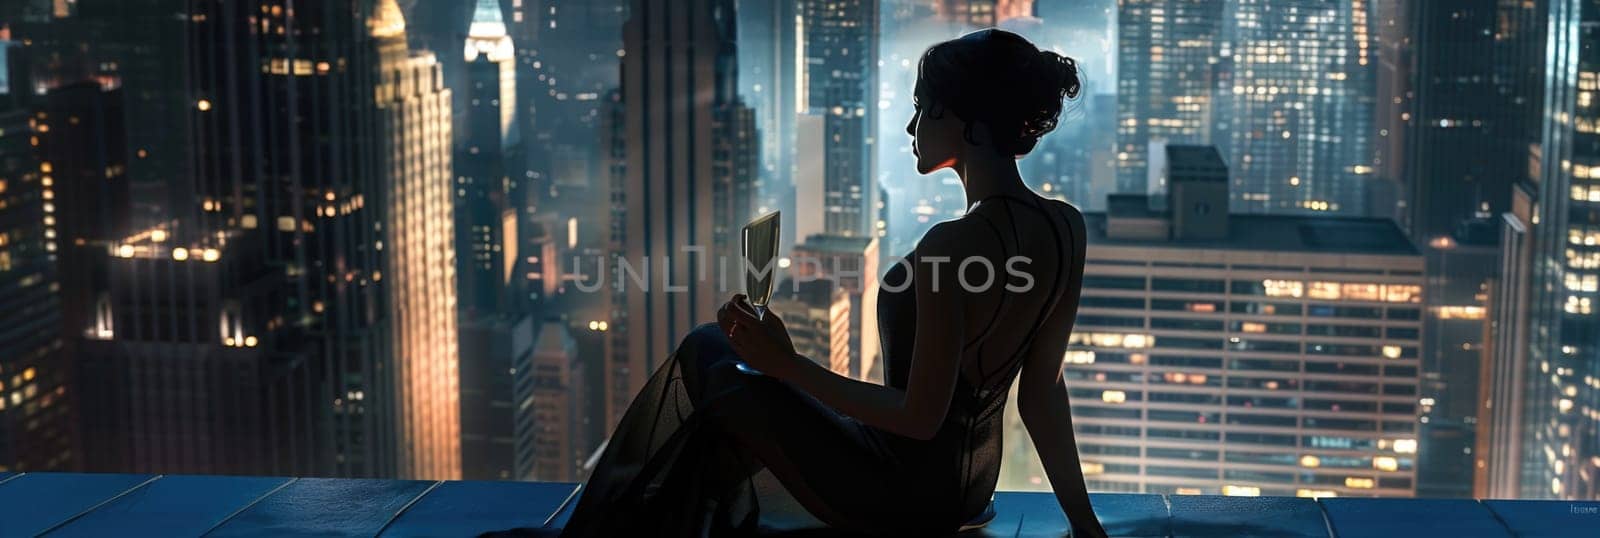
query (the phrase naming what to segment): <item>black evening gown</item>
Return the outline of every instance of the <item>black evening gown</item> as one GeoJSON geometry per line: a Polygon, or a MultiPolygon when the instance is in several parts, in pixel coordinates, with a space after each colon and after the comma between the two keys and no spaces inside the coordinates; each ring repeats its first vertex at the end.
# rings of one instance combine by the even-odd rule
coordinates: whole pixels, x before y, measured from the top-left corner
{"type": "MultiPolygon", "coordinates": [[[[949,534],[988,513],[1002,457],[1002,409],[1032,336],[993,372],[975,372],[964,364],[946,420],[932,440],[917,440],[884,431],[842,414],[783,381],[747,370],[716,323],[695,328],[651,377],[625,413],[586,484],[562,536],[656,536],[747,535],[769,529],[764,520],[819,520],[832,528],[866,534],[921,536],[949,534]],[[756,477],[775,478],[782,488],[761,487],[756,477]]],[[[903,389],[907,383],[915,336],[915,291],[902,264],[895,264],[884,278],[878,310],[888,384],[903,389]]],[[[1036,332],[1054,303],[1039,314],[1036,332]]]]}

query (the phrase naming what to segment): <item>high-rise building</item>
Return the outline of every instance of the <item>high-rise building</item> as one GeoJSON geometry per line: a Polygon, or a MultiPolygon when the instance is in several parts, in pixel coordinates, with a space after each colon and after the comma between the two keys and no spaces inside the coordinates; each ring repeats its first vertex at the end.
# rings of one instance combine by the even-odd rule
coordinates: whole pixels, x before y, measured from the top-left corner
{"type": "Polygon", "coordinates": [[[1201,144],[1209,142],[1217,48],[1224,21],[1222,0],[1130,0],[1118,3],[1117,23],[1118,27],[1117,134],[1117,192],[1150,193],[1150,151],[1160,152],[1160,144],[1201,144]]]}
{"type": "Polygon", "coordinates": [[[1600,498],[1600,371],[1600,325],[1596,319],[1596,303],[1600,303],[1600,136],[1600,103],[1593,98],[1600,89],[1600,51],[1593,46],[1600,37],[1600,2],[1593,0],[1557,0],[1541,3],[1546,11],[1539,14],[1547,21],[1542,123],[1537,148],[1530,163],[1536,207],[1532,218],[1527,354],[1522,368],[1521,425],[1518,497],[1591,499],[1600,498]]]}
{"type": "Polygon", "coordinates": [[[1502,20],[1502,2],[1490,0],[1441,3],[1411,3],[1411,53],[1415,63],[1410,91],[1415,96],[1402,114],[1408,116],[1406,139],[1410,153],[1403,159],[1411,191],[1406,200],[1411,231],[1418,243],[1450,236],[1461,222],[1508,211],[1512,184],[1527,173],[1527,117],[1537,113],[1530,105],[1537,90],[1527,83],[1536,77],[1499,73],[1499,63],[1526,63],[1527,40],[1542,43],[1544,36],[1521,31],[1502,20]]]}
{"type": "Polygon", "coordinates": [[[1410,229],[1410,213],[1404,193],[1408,187],[1405,183],[1408,134],[1414,117],[1413,110],[1416,98],[1413,86],[1416,41],[1413,21],[1417,3],[1405,1],[1375,0],[1373,4],[1373,44],[1376,66],[1374,75],[1376,91],[1374,128],[1376,132],[1373,155],[1375,180],[1368,196],[1368,216],[1394,218],[1405,229],[1410,229]]]}
{"type": "MultiPolygon", "coordinates": [[[[1231,214],[1217,210],[1226,198],[1227,175],[1213,149],[1174,148],[1168,154],[1171,212],[1152,211],[1143,195],[1114,196],[1107,213],[1086,213],[1089,245],[1080,308],[1064,364],[1079,445],[1090,489],[1103,491],[1306,496],[1412,496],[1416,488],[1418,359],[1422,301],[1423,258],[1400,230],[1388,220],[1306,216],[1231,214]]],[[[1038,487],[1043,474],[1036,469],[1030,475],[1010,477],[1016,487],[1038,487]]],[[[1026,462],[1031,456],[1013,453],[1009,457],[1026,462]]]]}
{"type": "Polygon", "coordinates": [[[525,448],[519,446],[518,469],[525,478],[546,481],[574,481],[579,479],[579,468],[589,455],[589,447],[582,443],[580,426],[584,409],[583,384],[585,364],[576,351],[576,344],[564,322],[557,320],[548,320],[539,324],[531,360],[527,386],[518,396],[518,405],[528,404],[531,408],[518,419],[519,434],[526,430],[534,445],[525,448]],[[531,467],[526,467],[524,461],[531,461],[531,467]]]}
{"type": "Polygon", "coordinates": [[[461,474],[449,101],[435,57],[407,50],[404,19],[394,0],[350,0],[289,9],[271,2],[192,3],[186,16],[185,124],[196,140],[185,158],[193,179],[174,178],[168,219],[110,242],[106,289],[95,304],[84,357],[85,376],[107,389],[83,413],[106,418],[86,431],[114,436],[122,423],[139,430],[125,440],[140,446],[108,457],[129,458],[146,472],[194,469],[183,455],[201,450],[225,456],[224,444],[251,447],[238,458],[195,462],[228,473],[455,478],[461,474]],[[238,399],[211,421],[183,423],[184,399],[210,394],[238,399]],[[162,422],[116,421],[140,402],[160,402],[162,422]]]}
{"type": "Polygon", "coordinates": [[[1488,314],[1493,287],[1500,268],[1499,229],[1496,221],[1484,219],[1463,222],[1455,233],[1422,245],[1428,276],[1424,290],[1425,306],[1422,330],[1421,384],[1419,391],[1421,407],[1418,466],[1418,497],[1472,498],[1477,444],[1477,425],[1482,405],[1479,376],[1489,355],[1491,328],[1488,314]]]}
{"type": "MultiPolygon", "coordinates": [[[[408,50],[401,13],[393,0],[379,0],[368,23],[377,48],[376,87],[377,131],[380,135],[378,177],[385,206],[389,209],[382,224],[386,254],[385,269],[395,278],[388,288],[393,332],[393,358],[398,419],[399,476],[434,479],[459,478],[461,473],[457,290],[451,150],[451,91],[444,87],[442,70],[433,53],[408,50]]],[[[380,281],[383,273],[373,272],[371,279],[380,281]]],[[[333,212],[332,203],[323,212],[333,212]]]]}
{"type": "MultiPolygon", "coordinates": [[[[523,132],[525,158],[509,173],[516,187],[513,205],[520,211],[519,225],[523,227],[525,253],[535,247],[533,226],[539,217],[549,215],[564,223],[572,220],[578,229],[582,248],[594,249],[604,247],[598,241],[610,220],[597,219],[595,209],[609,204],[607,156],[599,144],[607,93],[620,85],[618,63],[623,60],[622,26],[628,15],[629,0],[513,0],[507,3],[506,26],[516,45],[518,122],[523,132]]],[[[530,289],[529,300],[538,303],[545,299],[530,289]]]]}
{"type": "Polygon", "coordinates": [[[1489,355],[1480,369],[1478,424],[1475,432],[1473,494],[1479,498],[1514,498],[1519,496],[1525,447],[1532,445],[1522,440],[1528,429],[1523,421],[1523,407],[1528,404],[1523,395],[1527,392],[1530,316],[1533,291],[1530,287],[1533,253],[1533,181],[1525,180],[1514,184],[1510,209],[1497,220],[1500,250],[1497,276],[1491,289],[1487,315],[1492,331],[1488,337],[1489,355]]]}
{"type": "Polygon", "coordinates": [[[786,279],[777,283],[769,306],[772,312],[781,315],[794,345],[795,352],[840,375],[854,377],[851,373],[851,296],[834,281],[825,279],[786,279]]]}
{"type": "Polygon", "coordinates": [[[78,465],[77,440],[73,427],[70,371],[63,367],[63,341],[59,328],[61,310],[55,268],[59,242],[54,220],[55,189],[47,180],[51,173],[48,165],[37,160],[36,146],[42,123],[48,128],[48,115],[32,111],[31,92],[20,47],[0,40],[0,286],[7,291],[0,303],[0,373],[0,466],[9,470],[62,469],[78,465]]]}
{"type": "Polygon", "coordinates": [[[798,2],[779,0],[739,2],[739,31],[743,37],[738,50],[741,96],[755,111],[760,139],[760,182],[757,205],[759,213],[778,210],[783,212],[781,248],[785,251],[794,244],[796,225],[795,174],[799,156],[814,155],[800,152],[796,146],[797,114],[807,106],[799,101],[804,92],[800,85],[803,21],[798,18],[798,2]]]}
{"type": "MultiPolygon", "coordinates": [[[[847,338],[846,357],[829,365],[839,374],[858,379],[881,379],[883,366],[879,359],[880,345],[878,337],[875,301],[878,292],[879,242],[876,237],[844,237],[821,234],[809,236],[792,251],[793,263],[788,271],[797,281],[824,280],[832,282],[834,290],[842,291],[847,299],[845,334],[847,338]]],[[[819,302],[821,296],[814,293],[810,302],[814,307],[825,303],[819,302]]]]}
{"type": "MultiPolygon", "coordinates": [[[[276,296],[284,277],[261,263],[261,252],[253,236],[236,231],[196,238],[171,226],[145,230],[113,241],[89,243],[106,255],[94,263],[105,266],[106,279],[96,284],[92,316],[75,349],[85,451],[84,470],[102,472],[221,474],[292,474],[316,472],[309,464],[316,449],[304,426],[320,415],[325,403],[307,399],[303,389],[318,375],[303,357],[284,350],[274,326],[276,296]]],[[[367,404],[358,390],[326,403],[339,411],[367,404]]]]}
{"type": "Polygon", "coordinates": [[[608,362],[608,423],[614,423],[638,389],[692,327],[711,320],[732,289],[735,276],[740,258],[738,231],[751,215],[757,151],[752,112],[738,99],[734,4],[727,0],[697,0],[688,3],[659,0],[635,0],[624,28],[619,122],[612,130],[611,146],[621,151],[619,184],[610,197],[622,227],[614,231],[616,264],[608,264],[618,297],[617,317],[608,321],[614,338],[619,339],[608,362]]]}
{"type": "MultiPolygon", "coordinates": [[[[807,155],[806,159],[821,159],[825,212],[821,215],[796,215],[797,220],[821,219],[827,234],[854,237],[875,236],[878,183],[875,172],[878,103],[877,94],[879,3],[874,0],[806,1],[800,4],[799,16],[802,22],[802,50],[803,112],[823,116],[821,156],[807,155]]],[[[809,187],[796,184],[797,190],[809,187]]]]}
{"type": "Polygon", "coordinates": [[[513,183],[524,178],[513,178],[510,173],[526,166],[519,166],[521,129],[516,120],[517,111],[515,47],[509,36],[497,0],[480,0],[476,6],[465,43],[467,108],[464,112],[464,131],[458,136],[454,162],[455,233],[457,276],[460,282],[460,313],[469,317],[522,306],[519,293],[510,293],[519,256],[519,208],[515,207],[513,183]]]}
{"type": "Polygon", "coordinates": [[[1222,15],[1223,25],[1218,48],[1211,114],[1211,143],[1218,146],[1233,172],[1233,210],[1263,213],[1328,213],[1365,216],[1367,184],[1373,177],[1374,54],[1371,36],[1371,0],[1285,0],[1269,2],[1249,1],[1226,2],[1222,15]]]}
{"type": "Polygon", "coordinates": [[[482,316],[461,321],[461,347],[460,396],[462,478],[468,480],[528,480],[534,478],[531,473],[535,425],[530,414],[521,404],[528,394],[518,394],[519,389],[526,393],[532,386],[536,322],[529,316],[518,313],[498,316],[482,316]]]}
{"type": "Polygon", "coordinates": [[[1531,489],[1550,490],[1549,475],[1534,471],[1535,456],[1545,445],[1525,441],[1538,428],[1527,417],[1553,403],[1531,403],[1526,396],[1544,373],[1535,371],[1532,321],[1533,301],[1563,300],[1530,288],[1537,268],[1534,251],[1541,163],[1540,105],[1545,99],[1546,2],[1404,3],[1380,2],[1380,29],[1399,23],[1398,36],[1380,50],[1381,108],[1393,102],[1400,127],[1380,125],[1379,135],[1402,138],[1387,145],[1407,151],[1380,156],[1379,171],[1386,175],[1400,169],[1409,186],[1398,213],[1418,242],[1430,244],[1430,309],[1424,394],[1445,413],[1428,413],[1423,439],[1424,459],[1418,493],[1460,495],[1463,488],[1463,452],[1472,454],[1471,494],[1478,497],[1516,497],[1531,489]],[[1474,342],[1485,350],[1478,371],[1475,410],[1461,409],[1473,395],[1461,393],[1468,375],[1453,364],[1429,372],[1430,359],[1469,361],[1474,342]],[[1384,57],[1397,45],[1411,62],[1398,67],[1412,70],[1401,89],[1382,83],[1392,59],[1384,57]],[[1494,260],[1460,238],[1453,228],[1497,236],[1474,242],[1499,244],[1494,260]],[[1473,269],[1479,263],[1492,279],[1480,302],[1465,296],[1484,275],[1473,269]],[[1481,304],[1490,332],[1475,339],[1472,303],[1481,304]],[[1444,395],[1430,393],[1441,381],[1444,395]],[[1463,419],[1476,420],[1468,434],[1463,419]]]}

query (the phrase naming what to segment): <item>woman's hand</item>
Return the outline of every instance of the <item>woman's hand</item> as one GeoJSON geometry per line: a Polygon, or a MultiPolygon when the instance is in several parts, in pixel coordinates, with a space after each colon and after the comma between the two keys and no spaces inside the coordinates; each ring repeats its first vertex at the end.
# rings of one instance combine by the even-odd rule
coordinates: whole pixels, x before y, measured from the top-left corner
{"type": "Polygon", "coordinates": [[[736,353],[752,367],[770,375],[782,378],[796,358],[794,346],[780,317],[770,309],[758,320],[754,313],[754,307],[750,305],[742,294],[737,294],[718,311],[719,324],[728,333],[730,341],[736,353]]]}

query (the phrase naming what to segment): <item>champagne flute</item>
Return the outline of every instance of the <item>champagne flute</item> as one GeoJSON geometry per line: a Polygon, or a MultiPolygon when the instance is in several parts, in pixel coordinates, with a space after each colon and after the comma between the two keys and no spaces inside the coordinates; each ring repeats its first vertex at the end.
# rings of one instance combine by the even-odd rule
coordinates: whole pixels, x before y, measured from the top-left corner
{"type": "Polygon", "coordinates": [[[769,302],[773,293],[776,275],[776,260],[779,248],[779,212],[775,211],[755,219],[743,227],[742,238],[746,295],[754,308],[757,319],[763,319],[769,302]]]}

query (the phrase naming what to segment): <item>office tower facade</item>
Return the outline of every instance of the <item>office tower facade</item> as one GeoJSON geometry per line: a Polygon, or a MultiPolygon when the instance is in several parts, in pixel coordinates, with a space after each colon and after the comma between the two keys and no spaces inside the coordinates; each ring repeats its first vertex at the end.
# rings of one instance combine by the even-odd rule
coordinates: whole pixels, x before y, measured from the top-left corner
{"type": "Polygon", "coordinates": [[[770,0],[739,3],[739,32],[745,36],[738,49],[741,97],[755,110],[761,138],[761,204],[776,209],[793,211],[792,202],[784,204],[790,196],[797,153],[794,146],[796,113],[807,105],[800,103],[800,51],[803,23],[798,17],[798,2],[770,0]]]}
{"type": "Polygon", "coordinates": [[[1527,173],[1528,117],[1535,116],[1536,89],[1528,83],[1537,77],[1507,70],[1499,65],[1528,63],[1526,49],[1543,42],[1544,37],[1506,23],[1505,3],[1489,0],[1410,4],[1414,62],[1411,109],[1400,113],[1410,115],[1405,175],[1412,189],[1406,201],[1413,235],[1419,243],[1450,236],[1461,222],[1508,211],[1512,184],[1527,173]]]}
{"type": "MultiPolygon", "coordinates": [[[[275,313],[273,295],[283,278],[260,262],[260,251],[249,235],[234,232],[194,239],[171,233],[170,228],[151,228],[108,242],[91,243],[107,255],[96,263],[105,265],[106,281],[97,283],[93,315],[75,349],[85,446],[85,471],[208,474],[285,474],[313,472],[306,464],[313,448],[303,427],[318,416],[323,403],[306,400],[302,386],[316,375],[303,358],[281,351],[280,337],[268,328],[275,313]]],[[[336,409],[363,405],[361,394],[351,394],[327,401],[336,409]]]]}
{"type": "Polygon", "coordinates": [[[1478,424],[1481,407],[1480,374],[1489,355],[1491,328],[1489,318],[1490,299],[1500,267],[1499,228],[1495,220],[1481,219],[1464,222],[1455,233],[1419,246],[1425,255],[1428,277],[1424,293],[1426,306],[1423,317],[1420,399],[1418,497],[1473,497],[1478,424]]]}
{"type": "Polygon", "coordinates": [[[0,465],[12,471],[71,468],[79,463],[71,416],[70,371],[62,369],[64,344],[58,326],[62,310],[56,293],[55,258],[59,247],[53,222],[54,188],[44,180],[51,175],[35,154],[40,121],[49,122],[31,109],[29,84],[19,48],[0,40],[0,102],[0,205],[0,286],[7,290],[0,316],[6,329],[0,332],[0,428],[0,465]]]}
{"type": "Polygon", "coordinates": [[[477,3],[465,43],[467,98],[463,133],[458,136],[454,162],[455,240],[457,247],[457,276],[460,282],[460,312],[467,316],[487,314],[522,304],[509,288],[519,259],[520,212],[515,205],[513,183],[524,179],[511,176],[519,168],[521,129],[516,120],[517,110],[515,48],[502,17],[497,0],[482,0],[477,3]]]}
{"type": "Polygon", "coordinates": [[[1480,371],[1480,400],[1478,408],[1473,482],[1474,496],[1481,498],[1517,498],[1522,480],[1522,455],[1526,444],[1522,438],[1529,429],[1522,419],[1528,383],[1525,379],[1528,369],[1530,316],[1533,291],[1530,286],[1534,243],[1532,239],[1535,192],[1531,178],[1514,185],[1510,210],[1495,220],[1499,234],[1498,274],[1491,289],[1488,312],[1492,330],[1489,336],[1489,355],[1480,371]]]}
{"type": "Polygon", "coordinates": [[[1376,134],[1373,153],[1375,183],[1368,197],[1368,216],[1393,218],[1405,229],[1410,230],[1410,212],[1407,206],[1406,162],[1409,125],[1414,119],[1415,92],[1413,82],[1416,43],[1413,22],[1416,2],[1377,0],[1373,2],[1373,44],[1376,66],[1374,75],[1376,92],[1374,123],[1376,134]]]}
{"type": "MultiPolygon", "coordinates": [[[[459,478],[461,472],[457,290],[451,150],[451,91],[444,87],[442,70],[432,52],[410,52],[405,39],[403,18],[393,0],[380,0],[369,23],[378,51],[376,96],[378,131],[381,135],[379,173],[388,210],[384,224],[387,271],[396,278],[389,286],[398,413],[400,476],[435,479],[459,478]]],[[[372,280],[381,281],[382,273],[373,273],[372,280]]]]}
{"type": "MultiPolygon", "coordinates": [[[[787,271],[796,281],[823,280],[831,282],[834,288],[844,292],[848,298],[847,323],[844,333],[847,337],[846,355],[843,359],[830,362],[830,367],[842,375],[857,379],[881,379],[883,366],[879,360],[880,346],[875,302],[879,287],[879,240],[875,237],[845,237],[820,234],[807,237],[792,250],[793,263],[787,271]]],[[[819,297],[813,294],[811,304],[820,306],[819,297]]]]}
{"type": "Polygon", "coordinates": [[[777,283],[769,308],[782,318],[794,345],[795,352],[840,375],[850,376],[851,356],[851,296],[832,280],[786,279],[777,283]]]}
{"type": "Polygon", "coordinates": [[[537,340],[532,354],[529,388],[520,398],[530,402],[531,408],[526,417],[519,417],[519,428],[525,427],[531,430],[532,446],[519,452],[519,471],[525,453],[532,465],[524,471],[528,479],[569,482],[579,480],[578,472],[583,461],[589,456],[588,447],[582,443],[581,428],[584,397],[583,385],[585,365],[576,351],[576,344],[565,323],[559,320],[548,320],[538,325],[537,340]]]}
{"type": "Polygon", "coordinates": [[[1411,496],[1415,492],[1417,357],[1422,262],[1395,227],[1383,221],[1343,221],[1305,217],[1234,217],[1230,239],[1187,248],[1180,242],[1108,239],[1117,216],[1090,215],[1091,237],[1083,298],[1066,369],[1090,489],[1106,491],[1321,496],[1350,495],[1411,496]],[[1375,246],[1366,249],[1332,248],[1340,236],[1373,236],[1375,246]],[[1240,237],[1263,229],[1285,232],[1275,240],[1240,237]],[[1300,230],[1317,239],[1300,243],[1300,230]]]}
{"type": "Polygon", "coordinates": [[[619,269],[608,277],[618,294],[617,316],[609,321],[613,337],[619,339],[608,367],[609,423],[616,423],[631,397],[691,328],[712,319],[738,280],[739,230],[751,216],[756,154],[753,116],[737,96],[734,3],[723,0],[698,0],[690,5],[659,0],[636,0],[625,25],[618,122],[612,129],[611,146],[620,151],[618,185],[610,197],[622,228],[613,231],[617,264],[608,264],[608,271],[629,263],[632,273],[619,269]]]}
{"type": "MultiPolygon", "coordinates": [[[[1388,220],[1214,212],[1226,199],[1227,174],[1212,148],[1179,148],[1168,153],[1172,212],[1152,211],[1142,195],[1115,197],[1106,213],[1086,213],[1089,245],[1080,307],[1064,365],[1088,485],[1093,490],[1156,493],[1311,496],[1412,496],[1416,486],[1418,361],[1424,260],[1402,232],[1388,220]]],[[[1020,480],[1038,485],[1042,472],[1020,480]]]]}
{"type": "Polygon", "coordinates": [[[1222,0],[1130,0],[1117,3],[1118,36],[1116,154],[1117,192],[1141,193],[1150,191],[1150,151],[1159,152],[1162,144],[1203,144],[1209,141],[1217,48],[1224,22],[1222,0]]]}
{"type": "Polygon", "coordinates": [[[1531,295],[1526,363],[1523,367],[1522,424],[1519,497],[1591,499],[1600,497],[1600,396],[1600,369],[1595,366],[1600,353],[1600,323],[1596,323],[1596,303],[1600,301],[1600,136],[1600,105],[1593,97],[1600,88],[1600,53],[1593,45],[1600,36],[1600,3],[1593,0],[1565,0],[1546,2],[1548,20],[1543,111],[1539,147],[1532,165],[1537,194],[1532,232],[1531,295]]]}
{"type": "Polygon", "coordinates": [[[1218,146],[1234,174],[1233,209],[1244,212],[1365,214],[1366,188],[1373,175],[1374,54],[1371,42],[1371,0],[1342,0],[1335,2],[1294,0],[1279,2],[1238,1],[1225,3],[1221,36],[1213,97],[1211,143],[1218,146]]]}
{"type": "MultiPolygon", "coordinates": [[[[596,142],[604,135],[600,130],[607,104],[606,94],[620,85],[618,63],[623,61],[622,24],[628,17],[630,0],[512,0],[506,4],[507,27],[517,46],[518,123],[524,131],[525,157],[519,160],[523,168],[511,172],[512,179],[524,192],[515,196],[525,236],[523,250],[534,248],[532,224],[541,215],[550,214],[563,223],[575,218],[582,248],[599,250],[609,220],[596,218],[595,208],[609,205],[607,155],[596,142]]],[[[530,302],[537,304],[548,298],[527,289],[530,302]]]]}
{"type": "MultiPolygon", "coordinates": [[[[799,15],[803,24],[803,64],[801,76],[804,86],[805,113],[823,116],[821,165],[824,196],[823,231],[832,235],[864,237],[875,234],[878,185],[875,173],[877,123],[878,119],[877,81],[879,2],[870,0],[802,1],[799,15]]],[[[820,218],[816,215],[798,215],[798,220],[820,218]]],[[[796,190],[808,187],[796,184],[796,190]]]]}
{"type": "Polygon", "coordinates": [[[166,443],[131,435],[145,444],[140,450],[121,451],[150,473],[189,468],[183,455],[202,449],[226,434],[229,442],[259,448],[260,459],[215,460],[216,471],[327,476],[402,476],[448,478],[459,476],[454,254],[451,223],[449,98],[432,55],[408,52],[403,18],[393,0],[351,1],[290,9],[268,2],[192,4],[186,16],[185,128],[201,142],[186,150],[189,178],[172,178],[173,204],[162,221],[110,243],[106,295],[97,301],[83,360],[108,390],[97,404],[108,428],[126,423],[185,443],[166,443]],[[182,406],[167,409],[167,422],[112,421],[139,400],[173,403],[167,395],[226,394],[236,397],[237,430],[212,432],[174,427],[182,406]],[[248,371],[253,378],[205,375],[200,372],[248,371]],[[210,362],[180,361],[177,357],[218,356],[210,362]]]}
{"type": "Polygon", "coordinates": [[[466,480],[529,480],[534,437],[532,417],[520,404],[528,396],[517,391],[527,392],[532,386],[536,322],[528,315],[479,316],[461,321],[461,396],[460,401],[462,478],[466,480]]]}

